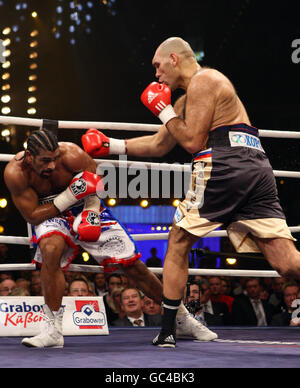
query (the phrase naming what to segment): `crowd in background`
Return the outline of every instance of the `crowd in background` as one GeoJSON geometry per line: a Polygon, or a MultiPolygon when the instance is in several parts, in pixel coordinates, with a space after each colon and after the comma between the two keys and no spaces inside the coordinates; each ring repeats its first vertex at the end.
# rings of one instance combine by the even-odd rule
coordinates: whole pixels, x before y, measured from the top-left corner
{"type": "MultiPolygon", "coordinates": [[[[185,291],[184,302],[190,312],[197,319],[208,326],[298,326],[298,319],[291,319],[297,316],[297,298],[300,305],[300,284],[281,277],[273,278],[259,278],[204,276],[197,275],[190,277],[185,291]]],[[[102,273],[82,273],[66,271],[65,275],[66,283],[65,296],[103,296],[107,316],[108,324],[112,326],[155,326],[160,325],[162,308],[136,288],[136,284],[125,275],[114,274],[106,275],[102,273]]],[[[0,296],[43,296],[41,283],[40,270],[33,271],[20,271],[15,278],[12,272],[0,272],[0,296]]]]}

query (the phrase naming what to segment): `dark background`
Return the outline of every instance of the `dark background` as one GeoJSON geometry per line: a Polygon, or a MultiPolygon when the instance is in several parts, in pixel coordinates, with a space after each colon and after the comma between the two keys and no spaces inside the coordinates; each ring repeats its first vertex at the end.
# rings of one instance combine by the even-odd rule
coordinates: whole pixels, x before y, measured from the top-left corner
{"type": "MultiPolygon", "coordinates": [[[[148,84],[154,80],[154,71],[151,62],[156,47],[165,39],[171,36],[179,36],[190,42],[195,51],[204,51],[204,58],[199,64],[216,68],[229,77],[246,107],[253,125],[261,129],[300,130],[299,89],[300,64],[292,63],[292,41],[300,38],[299,14],[296,0],[281,2],[254,0],[143,0],[92,0],[93,7],[88,9],[86,1],[77,1],[83,7],[78,13],[82,21],[73,34],[68,31],[72,22],[69,14],[73,12],[67,0],[30,0],[26,9],[16,10],[16,5],[23,2],[12,0],[1,0],[0,5],[0,22],[1,32],[4,27],[18,24],[19,30],[12,34],[13,40],[11,47],[13,66],[11,70],[11,116],[27,117],[27,110],[29,63],[29,34],[35,28],[39,29],[37,69],[37,113],[32,117],[65,120],[106,121],[159,124],[158,120],[140,103],[140,94],[148,84]],[[63,6],[63,14],[57,14],[56,6],[63,6]],[[83,21],[87,13],[91,15],[91,22],[83,21]],[[31,11],[37,11],[38,18],[31,18],[31,11]],[[75,45],[69,44],[72,36],[77,40],[75,45]],[[54,35],[59,30],[62,38],[56,39],[54,35]],[[62,27],[56,24],[58,19],[63,21],[62,27]]],[[[262,142],[274,169],[300,171],[299,140],[292,140],[263,138],[262,142]]],[[[277,179],[279,195],[290,226],[300,224],[299,199],[300,187],[298,179],[282,179],[277,179]]],[[[0,210],[0,219],[7,235],[26,235],[26,225],[9,200],[8,208],[0,210]]],[[[12,154],[21,149],[29,130],[18,126],[15,134],[9,143],[0,138],[0,152],[12,154]]],[[[177,162],[189,162],[190,156],[177,146],[168,156],[152,161],[177,162]]],[[[60,139],[79,143],[83,130],[61,130],[60,139]]],[[[129,132],[104,132],[114,137],[123,138],[146,134],[129,132]]],[[[1,176],[0,198],[9,196],[1,176]]],[[[181,94],[177,92],[172,95],[174,100],[181,94]]],[[[127,204],[135,203],[131,200],[123,201],[127,204]]],[[[2,174],[5,163],[0,163],[2,174]]]]}

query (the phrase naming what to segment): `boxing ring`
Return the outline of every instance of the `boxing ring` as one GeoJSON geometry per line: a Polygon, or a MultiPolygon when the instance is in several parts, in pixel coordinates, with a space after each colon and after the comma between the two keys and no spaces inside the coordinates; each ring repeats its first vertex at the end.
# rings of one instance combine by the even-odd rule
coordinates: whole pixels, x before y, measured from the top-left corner
{"type": "MultiPolygon", "coordinates": [[[[19,337],[0,337],[0,353],[3,367],[34,367],[109,368],[143,368],[146,364],[148,368],[185,368],[218,367],[222,368],[251,367],[299,367],[300,337],[298,327],[283,327],[279,328],[267,327],[262,328],[254,327],[217,327],[212,329],[220,336],[216,341],[208,342],[178,340],[176,349],[157,349],[150,343],[159,330],[151,328],[111,328],[110,336],[88,336],[66,337],[64,349],[29,349],[21,346],[19,337]]],[[[58,129],[83,129],[96,128],[100,130],[114,130],[154,132],[159,129],[161,125],[121,123],[96,122],[56,121],[58,129]]],[[[189,275],[217,276],[276,277],[281,276],[275,271],[208,269],[189,269],[189,275]]],[[[142,165],[148,168],[164,171],[189,171],[189,167],[185,165],[173,165],[165,163],[147,163],[131,161],[122,161],[109,159],[109,163],[118,168],[130,166],[138,168],[142,165]]],[[[15,117],[0,116],[0,124],[7,125],[19,125],[33,127],[40,127],[50,120],[15,117]]],[[[300,139],[300,132],[265,130],[261,129],[259,133],[260,137],[273,138],[300,139]]],[[[7,244],[30,245],[30,228],[28,228],[28,237],[0,235],[0,243],[7,244]]],[[[131,236],[135,241],[152,240],[168,240],[168,233],[132,234],[131,236]]],[[[36,269],[36,264],[0,264],[0,271],[32,270],[36,269]]],[[[75,264],[71,264],[68,270],[83,272],[102,272],[103,268],[99,266],[75,264]]],[[[284,171],[274,170],[275,177],[300,178],[300,171],[284,171]]],[[[208,234],[204,237],[227,237],[226,230],[218,230],[208,234]]],[[[14,156],[7,154],[0,154],[0,161],[9,162],[14,156]]],[[[295,234],[300,232],[300,226],[289,226],[290,231],[295,234]]],[[[155,273],[162,274],[162,268],[149,268],[155,273]]],[[[97,164],[106,163],[107,159],[96,159],[97,164]]]]}

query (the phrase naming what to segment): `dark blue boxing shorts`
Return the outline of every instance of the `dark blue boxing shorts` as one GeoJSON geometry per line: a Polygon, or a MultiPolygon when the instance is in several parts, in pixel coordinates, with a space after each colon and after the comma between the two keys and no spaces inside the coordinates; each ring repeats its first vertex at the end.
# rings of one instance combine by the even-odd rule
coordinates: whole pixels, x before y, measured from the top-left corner
{"type": "Polygon", "coordinates": [[[192,163],[192,172],[190,186],[185,199],[180,203],[175,213],[174,222],[178,226],[197,236],[202,237],[213,230],[222,226],[226,228],[229,237],[238,252],[255,252],[260,251],[251,236],[252,235],[262,238],[274,238],[279,237],[294,240],[289,230],[279,201],[275,179],[272,168],[260,142],[257,129],[245,124],[237,124],[235,125],[219,127],[210,132],[206,149],[194,155],[192,163]]]}

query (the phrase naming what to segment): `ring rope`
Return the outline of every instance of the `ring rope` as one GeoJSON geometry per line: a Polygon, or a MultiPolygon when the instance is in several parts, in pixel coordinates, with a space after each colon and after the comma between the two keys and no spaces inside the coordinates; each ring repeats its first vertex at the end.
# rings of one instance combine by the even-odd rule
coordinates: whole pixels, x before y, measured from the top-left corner
{"type": "MultiPolygon", "coordinates": [[[[136,131],[157,132],[161,126],[160,124],[156,125],[148,124],[128,123],[114,122],[110,122],[70,121],[58,121],[58,128],[71,129],[87,129],[94,128],[106,130],[117,130],[136,131]]],[[[9,116],[0,116],[0,124],[9,125],[24,125],[28,126],[41,127],[43,124],[43,119],[28,118],[9,116]]],[[[262,137],[287,138],[300,138],[300,132],[294,131],[266,130],[264,129],[259,129],[259,135],[262,137]]]]}
{"type": "MultiPolygon", "coordinates": [[[[191,275],[216,276],[222,276],[255,277],[280,277],[278,272],[270,270],[264,270],[260,271],[256,270],[240,270],[206,269],[194,269],[188,268],[188,274],[191,275]]],[[[96,273],[103,272],[103,267],[101,266],[92,265],[70,264],[68,270],[76,272],[87,272],[96,273]]],[[[36,270],[36,264],[0,264],[0,271],[32,270],[36,270]]],[[[147,267],[152,272],[158,274],[163,274],[163,268],[157,268],[147,267]]]]}
{"type": "MultiPolygon", "coordinates": [[[[150,234],[131,234],[131,236],[135,241],[158,240],[167,240],[169,235],[169,233],[154,233],[150,234]]],[[[0,236],[0,243],[14,244],[19,245],[30,245],[30,238],[28,237],[10,236],[0,236]]],[[[213,231],[202,237],[227,237],[227,232],[224,230],[219,230],[217,231],[213,231]]],[[[290,226],[289,229],[291,233],[295,233],[300,232],[300,226],[290,226]]]]}
{"type": "MultiPolygon", "coordinates": [[[[111,165],[118,168],[127,168],[129,164],[131,168],[148,168],[154,170],[164,171],[187,172],[191,172],[191,164],[179,164],[157,163],[129,161],[116,160],[104,159],[95,159],[95,162],[98,164],[102,163],[106,165],[111,165]]],[[[273,170],[275,177],[294,178],[300,178],[300,171],[295,171],[273,170]]],[[[8,162],[16,155],[7,154],[0,154],[0,162],[8,162]]]]}

